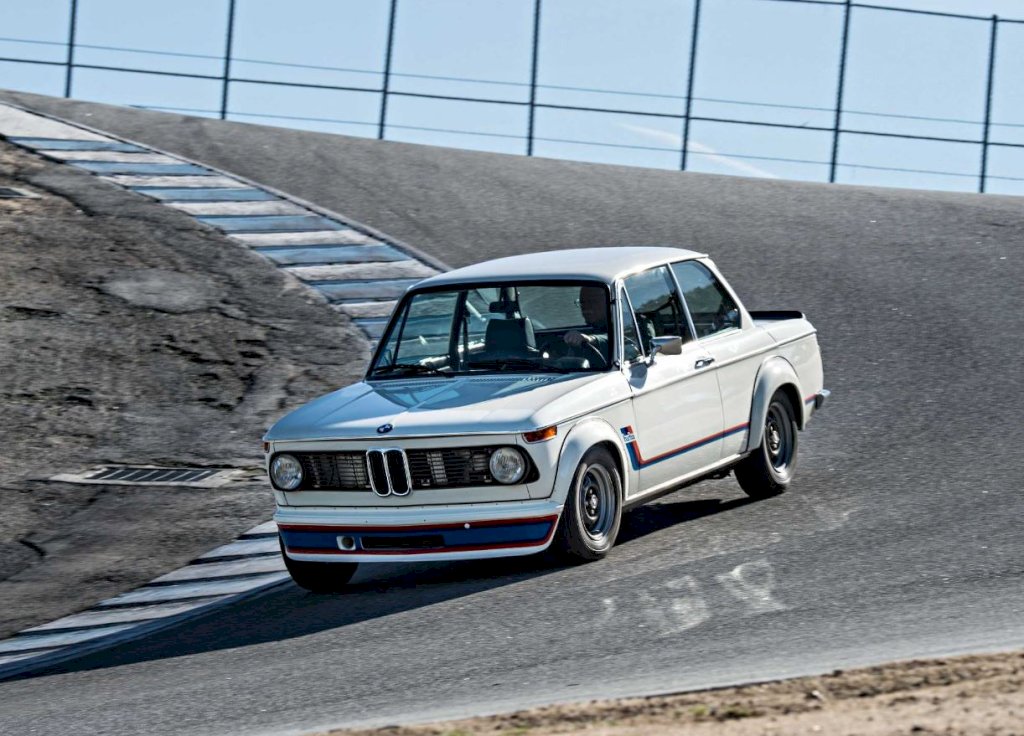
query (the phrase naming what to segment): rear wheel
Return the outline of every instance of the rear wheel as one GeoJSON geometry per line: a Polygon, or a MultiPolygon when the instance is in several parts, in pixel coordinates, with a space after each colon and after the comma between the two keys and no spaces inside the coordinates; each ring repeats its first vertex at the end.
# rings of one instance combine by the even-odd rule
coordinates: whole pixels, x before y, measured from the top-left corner
{"type": "Polygon", "coordinates": [[[757,499],[783,493],[790,484],[797,464],[798,430],[794,409],[788,395],[778,390],[772,397],[766,416],[761,445],[735,468],[735,475],[741,487],[747,495],[757,499]]]}
{"type": "Polygon", "coordinates": [[[597,560],[605,556],[614,544],[620,527],[622,511],[622,484],[615,460],[606,448],[596,447],[588,451],[578,466],[567,498],[558,533],[561,549],[570,556],[583,561],[597,560]]]}
{"type": "Polygon", "coordinates": [[[285,551],[283,540],[279,537],[279,543],[286,568],[295,583],[306,590],[315,593],[332,593],[341,592],[353,576],[358,567],[358,563],[335,563],[300,561],[289,558],[285,551]]]}

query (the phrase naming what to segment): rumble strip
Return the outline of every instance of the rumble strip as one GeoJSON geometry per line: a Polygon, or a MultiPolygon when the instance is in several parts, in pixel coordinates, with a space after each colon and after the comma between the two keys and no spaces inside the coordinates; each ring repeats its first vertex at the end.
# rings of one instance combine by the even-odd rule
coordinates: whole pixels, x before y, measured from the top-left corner
{"type": "MultiPolygon", "coordinates": [[[[91,172],[101,180],[145,196],[190,215],[258,253],[326,299],[334,309],[352,319],[371,341],[378,339],[397,300],[414,282],[447,269],[444,264],[364,225],[255,182],[124,139],[7,104],[0,104],[0,137],[47,158],[91,172]]],[[[0,642],[0,680],[11,678],[109,646],[131,640],[263,592],[289,581],[279,551],[277,526],[271,521],[249,530],[233,542],[209,552],[183,568],[78,613],[21,632],[0,642]]]]}
{"type": "Polygon", "coordinates": [[[0,137],[52,160],[88,171],[105,181],[154,199],[213,227],[271,261],[325,298],[336,310],[352,318],[372,341],[379,338],[398,298],[415,282],[448,269],[446,265],[376,230],[302,200],[235,175],[136,143],[4,103],[0,105],[0,137]]]}
{"type": "Polygon", "coordinates": [[[10,678],[103,648],[134,639],[241,600],[259,595],[289,580],[279,551],[276,524],[271,521],[250,529],[233,542],[208,552],[185,567],[155,579],[146,585],[103,601],[88,609],[45,624],[24,630],[0,643],[0,680],[10,678]]]}

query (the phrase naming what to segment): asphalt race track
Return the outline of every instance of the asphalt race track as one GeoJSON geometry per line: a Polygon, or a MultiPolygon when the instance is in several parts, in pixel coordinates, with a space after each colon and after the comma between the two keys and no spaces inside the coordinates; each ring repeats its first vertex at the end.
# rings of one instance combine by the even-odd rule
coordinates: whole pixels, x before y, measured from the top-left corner
{"type": "Polygon", "coordinates": [[[702,484],[627,515],[617,549],[601,563],[565,568],[543,560],[385,566],[364,570],[346,596],[311,596],[292,586],[138,642],[72,662],[44,676],[0,684],[0,732],[97,734],[262,733],[361,723],[381,724],[508,709],[550,701],[692,688],[817,672],[894,659],[1024,647],[1024,545],[1021,541],[1024,360],[1024,199],[748,180],[453,151],[213,121],[7,93],[4,98],[227,169],[358,219],[455,266],[507,253],[596,244],[673,244],[711,253],[751,309],[803,309],[818,328],[832,399],[802,436],[797,483],[784,497],[747,503],[732,479],[702,484]]]}

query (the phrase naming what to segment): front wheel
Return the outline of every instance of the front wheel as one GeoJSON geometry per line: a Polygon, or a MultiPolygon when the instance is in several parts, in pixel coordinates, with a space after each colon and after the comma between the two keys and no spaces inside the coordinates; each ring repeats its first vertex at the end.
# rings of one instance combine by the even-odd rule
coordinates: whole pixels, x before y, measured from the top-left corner
{"type": "Polygon", "coordinates": [[[306,590],[315,593],[334,593],[341,592],[353,576],[358,568],[358,563],[337,563],[300,561],[289,558],[285,551],[283,540],[279,537],[279,543],[286,568],[295,583],[306,590]]]}
{"type": "Polygon", "coordinates": [[[764,498],[782,493],[789,487],[797,463],[798,429],[794,409],[790,400],[784,392],[778,390],[772,397],[767,413],[760,446],[740,463],[735,470],[735,475],[741,487],[748,496],[755,498],[764,498]]]}
{"type": "Polygon", "coordinates": [[[620,527],[622,511],[622,484],[615,460],[606,448],[596,446],[587,452],[578,466],[568,495],[559,529],[560,546],[566,554],[579,560],[590,561],[603,558],[613,546],[620,527]]]}

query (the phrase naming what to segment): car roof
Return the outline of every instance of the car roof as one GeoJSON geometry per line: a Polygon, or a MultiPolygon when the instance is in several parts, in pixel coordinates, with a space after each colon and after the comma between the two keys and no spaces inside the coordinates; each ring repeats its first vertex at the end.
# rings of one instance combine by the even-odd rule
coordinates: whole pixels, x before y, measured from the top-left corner
{"type": "Polygon", "coordinates": [[[557,250],[499,258],[446,272],[422,281],[416,285],[417,289],[451,284],[499,280],[528,280],[565,279],[596,280],[611,283],[619,276],[669,262],[705,257],[702,253],[679,248],[643,246],[644,247],[603,247],[557,250]]]}

